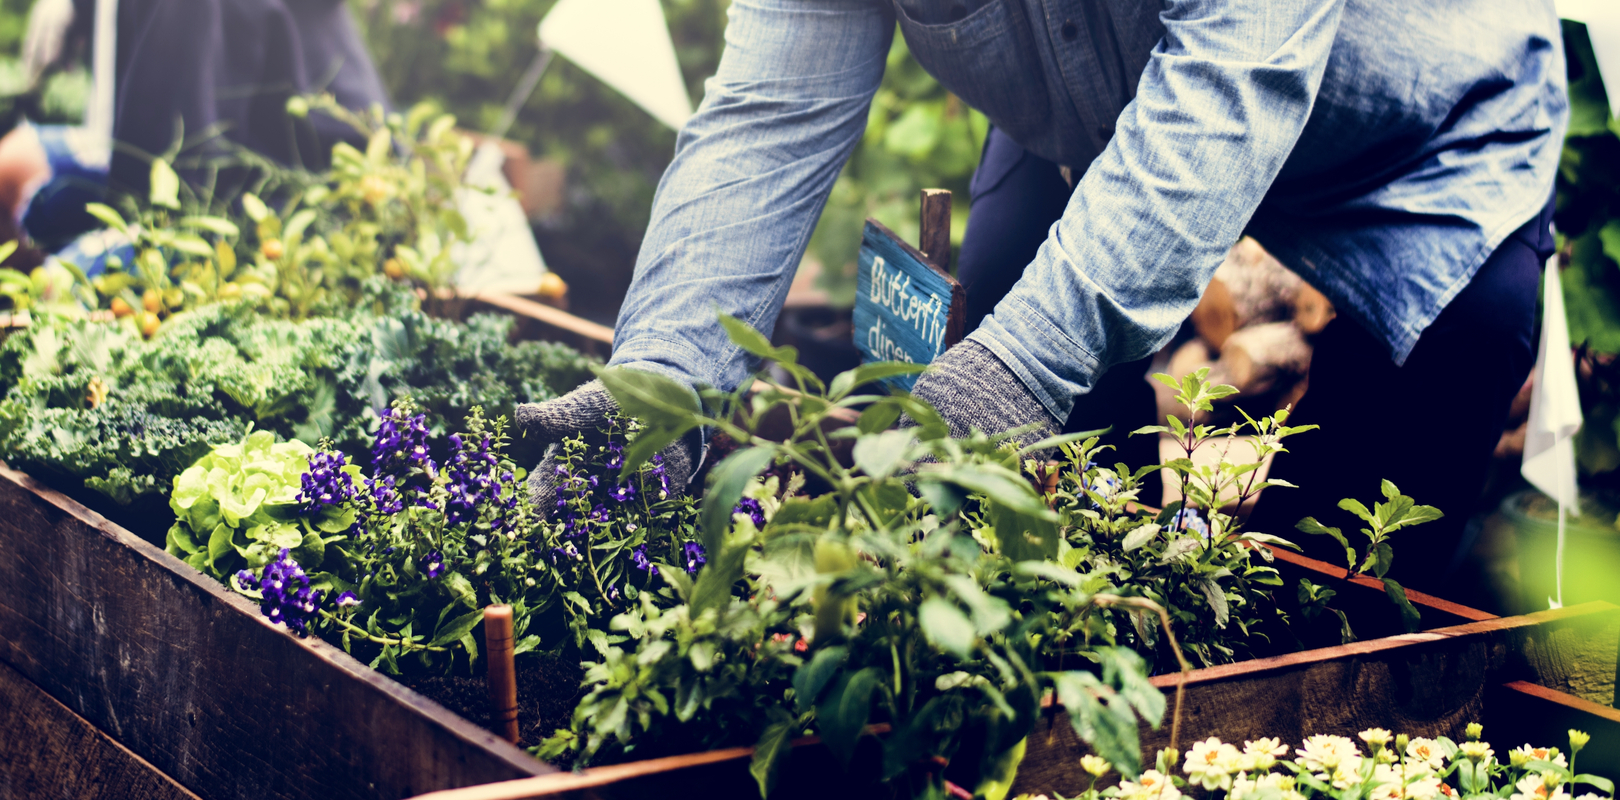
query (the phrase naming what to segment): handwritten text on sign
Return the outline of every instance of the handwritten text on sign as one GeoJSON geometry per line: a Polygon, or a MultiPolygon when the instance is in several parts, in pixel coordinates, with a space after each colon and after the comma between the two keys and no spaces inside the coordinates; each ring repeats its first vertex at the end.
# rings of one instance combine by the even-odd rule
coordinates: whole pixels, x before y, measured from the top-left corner
{"type": "MultiPolygon", "coordinates": [[[[885,230],[868,221],[860,250],[854,323],[856,344],[864,362],[901,361],[924,364],[930,363],[948,347],[954,283],[923,262],[901,245],[885,230]]],[[[909,390],[915,382],[915,376],[903,376],[888,381],[893,387],[909,390]]]]}

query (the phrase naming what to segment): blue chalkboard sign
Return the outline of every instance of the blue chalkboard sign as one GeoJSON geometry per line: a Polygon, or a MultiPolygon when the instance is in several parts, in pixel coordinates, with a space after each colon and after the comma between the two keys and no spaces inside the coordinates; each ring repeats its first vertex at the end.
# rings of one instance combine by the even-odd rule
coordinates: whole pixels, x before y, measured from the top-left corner
{"type": "MultiPolygon", "coordinates": [[[[928,364],[964,337],[965,295],[963,287],[944,271],[933,266],[921,252],[902,241],[883,225],[869,218],[866,223],[858,261],[857,294],[853,317],[855,342],[864,362],[899,361],[928,364]]],[[[890,387],[910,391],[917,377],[913,375],[885,380],[890,387]]]]}

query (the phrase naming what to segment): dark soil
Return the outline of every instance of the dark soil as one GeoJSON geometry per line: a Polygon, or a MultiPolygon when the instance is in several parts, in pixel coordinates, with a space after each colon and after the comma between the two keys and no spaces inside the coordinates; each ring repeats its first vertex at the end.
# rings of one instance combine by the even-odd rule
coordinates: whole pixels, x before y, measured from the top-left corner
{"type": "MultiPolygon", "coordinates": [[[[525,748],[535,746],[561,728],[568,728],[573,710],[583,693],[580,688],[583,672],[577,659],[569,660],[560,654],[530,652],[515,659],[520,738],[518,745],[525,748]]],[[[488,688],[484,676],[472,677],[459,674],[400,676],[396,680],[475,724],[491,730],[488,688]]]]}

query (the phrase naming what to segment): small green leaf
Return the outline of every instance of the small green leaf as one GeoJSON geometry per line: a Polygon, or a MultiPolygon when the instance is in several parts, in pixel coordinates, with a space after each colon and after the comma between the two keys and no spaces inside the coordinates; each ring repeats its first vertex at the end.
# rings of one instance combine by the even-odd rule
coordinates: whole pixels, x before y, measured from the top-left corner
{"type": "Polygon", "coordinates": [[[909,430],[888,430],[880,433],[866,434],[859,437],[853,449],[853,457],[857,466],[870,477],[876,480],[886,479],[906,462],[905,457],[914,437],[909,430]]]}
{"type": "Polygon", "coordinates": [[[928,365],[903,362],[877,362],[863,365],[836,375],[829,386],[828,399],[836,402],[863,385],[893,377],[919,374],[925,371],[928,365]]]}
{"type": "Polygon", "coordinates": [[[483,609],[475,609],[441,624],[428,646],[442,647],[456,641],[469,632],[483,620],[483,609]]]}
{"type": "Polygon", "coordinates": [[[883,685],[883,674],[877,667],[868,667],[857,672],[844,674],[828,693],[824,701],[818,704],[816,715],[821,731],[823,742],[843,766],[847,768],[853,756],[856,744],[863,732],[869,719],[872,706],[872,694],[883,685]]]}
{"type": "Polygon", "coordinates": [[[750,773],[755,779],[762,798],[769,797],[783,764],[791,750],[792,735],[797,728],[795,720],[790,718],[777,721],[766,728],[756,743],[750,766],[750,773]]]}
{"type": "Polygon", "coordinates": [[[1393,579],[1383,578],[1382,580],[1388,597],[1394,602],[1401,613],[1407,632],[1415,632],[1420,630],[1420,614],[1409,600],[1403,586],[1393,579]]]}
{"type": "Polygon", "coordinates": [[[180,206],[178,195],[180,184],[179,177],[166,160],[159,158],[153,160],[150,170],[150,183],[149,202],[153,205],[178,210],[180,206]]]}
{"type": "Polygon", "coordinates": [[[260,223],[271,217],[272,213],[262,200],[253,193],[244,193],[241,197],[241,201],[244,211],[253,222],[260,223]]]}
{"type": "Polygon", "coordinates": [[[953,604],[941,597],[935,596],[924,600],[918,610],[918,622],[923,632],[931,643],[943,650],[964,659],[970,654],[975,638],[974,627],[968,617],[953,604]]]}
{"type": "Polygon", "coordinates": [[[848,649],[843,646],[830,646],[818,650],[809,661],[803,664],[796,670],[792,681],[799,713],[806,713],[814,707],[826,685],[844,666],[848,658],[848,649]]]}
{"type": "Polygon", "coordinates": [[[214,216],[187,216],[180,219],[180,224],[198,228],[226,237],[236,237],[241,234],[238,226],[226,219],[214,216]]]}

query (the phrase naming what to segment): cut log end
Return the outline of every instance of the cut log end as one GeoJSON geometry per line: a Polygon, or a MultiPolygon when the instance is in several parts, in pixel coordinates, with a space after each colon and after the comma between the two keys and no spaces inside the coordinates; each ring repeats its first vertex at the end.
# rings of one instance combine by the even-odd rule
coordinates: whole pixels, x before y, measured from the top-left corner
{"type": "Polygon", "coordinates": [[[1319,291],[1308,285],[1302,285],[1294,299],[1294,310],[1293,319],[1296,326],[1306,334],[1319,333],[1336,315],[1336,311],[1331,301],[1319,291]]]}
{"type": "Polygon", "coordinates": [[[1219,350],[1237,327],[1238,320],[1230,290],[1222,279],[1214,278],[1211,282],[1190,318],[1199,337],[1210,349],[1219,350]]]}
{"type": "Polygon", "coordinates": [[[1229,382],[1245,395],[1259,394],[1273,387],[1279,378],[1303,376],[1308,371],[1311,355],[1311,348],[1300,329],[1288,321],[1254,326],[1234,332],[1222,349],[1220,360],[1229,382]]]}

